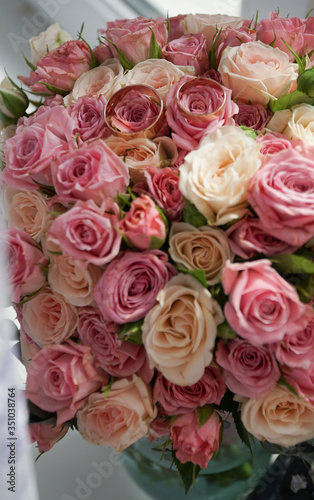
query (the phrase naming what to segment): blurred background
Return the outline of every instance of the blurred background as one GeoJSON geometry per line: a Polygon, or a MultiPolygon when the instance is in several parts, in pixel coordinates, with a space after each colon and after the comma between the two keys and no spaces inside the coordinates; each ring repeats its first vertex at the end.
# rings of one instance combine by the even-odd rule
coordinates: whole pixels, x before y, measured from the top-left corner
{"type": "MultiPolygon", "coordinates": [[[[146,17],[171,16],[188,13],[226,14],[250,19],[258,13],[259,19],[268,17],[269,11],[279,8],[282,17],[291,16],[305,17],[309,10],[314,7],[314,0],[233,0],[157,0],[48,0],[1,0],[0,15],[0,81],[5,75],[4,70],[16,81],[19,74],[27,75],[29,71],[23,59],[22,52],[30,58],[28,39],[42,32],[50,25],[57,22],[75,38],[84,21],[84,37],[93,48],[97,43],[97,29],[106,27],[107,21],[142,16],[146,17]]],[[[35,446],[25,446],[25,437],[26,415],[24,401],[19,399],[18,404],[20,414],[19,427],[20,437],[18,453],[19,459],[19,491],[13,494],[7,490],[5,475],[7,467],[7,452],[0,445],[0,500],[12,499],[17,500],[109,500],[116,498],[143,500],[150,500],[147,496],[139,491],[129,478],[123,467],[123,459],[117,461],[111,454],[110,450],[99,447],[94,447],[84,442],[76,431],[71,431],[50,452],[45,454],[34,464],[38,453],[35,446]],[[97,466],[105,461],[110,464],[110,473],[97,484],[93,480],[97,466]]],[[[24,386],[25,372],[14,357],[8,353],[14,342],[14,328],[10,330],[4,326],[15,316],[2,299],[0,313],[0,406],[4,408],[8,384],[14,384],[22,390],[24,386]]],[[[0,412],[0,431],[6,415],[0,412]]]]}

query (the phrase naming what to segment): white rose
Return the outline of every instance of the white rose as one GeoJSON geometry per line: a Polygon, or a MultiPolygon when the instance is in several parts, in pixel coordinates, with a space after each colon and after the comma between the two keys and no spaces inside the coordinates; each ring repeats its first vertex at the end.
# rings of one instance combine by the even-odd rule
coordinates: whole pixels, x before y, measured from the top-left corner
{"type": "Polygon", "coordinates": [[[232,90],[232,95],[233,99],[240,99],[266,105],[271,97],[279,97],[287,93],[292,82],[297,79],[298,73],[298,65],[294,63],[289,63],[289,56],[278,48],[274,48],[259,41],[240,44],[240,46],[232,47],[227,47],[222,54],[218,69],[221,75],[223,84],[232,90]]]}
{"type": "Polygon", "coordinates": [[[125,81],[123,68],[118,59],[108,59],[99,66],[84,73],[77,79],[70,94],[64,98],[65,105],[74,104],[78,99],[78,98],[86,95],[96,97],[103,95],[105,96],[107,100],[112,96],[114,92],[121,88],[124,85],[125,81]]]}
{"type": "Polygon", "coordinates": [[[261,441],[268,441],[286,447],[293,446],[301,442],[314,438],[314,407],[304,399],[296,396],[285,387],[277,385],[276,387],[263,397],[258,399],[245,399],[242,405],[241,416],[244,425],[248,431],[261,441]]]}
{"type": "Polygon", "coordinates": [[[262,162],[260,151],[260,145],[253,139],[247,136],[241,128],[232,126],[223,126],[215,132],[204,137],[197,150],[192,151],[185,157],[185,161],[180,167],[180,176],[179,187],[182,193],[207,219],[209,225],[222,225],[243,216],[247,210],[247,195],[249,180],[260,167],[262,162]]]}
{"type": "Polygon", "coordinates": [[[30,38],[29,42],[31,50],[33,64],[34,64],[43,57],[49,52],[50,52],[64,43],[64,42],[73,40],[70,34],[64,30],[60,28],[59,24],[56,23],[48,27],[46,31],[42,32],[37,36],[30,38]]]}
{"type": "Polygon", "coordinates": [[[314,145],[314,106],[304,103],[295,106],[291,108],[292,112],[286,127],[283,131],[284,135],[291,139],[300,139],[309,145],[314,145]]]}
{"type": "Polygon", "coordinates": [[[169,253],[171,257],[178,265],[191,270],[196,270],[200,269],[205,271],[206,279],[209,286],[218,283],[220,279],[222,269],[228,259],[233,260],[233,255],[229,246],[228,239],[225,232],[217,228],[213,228],[208,226],[198,228],[186,223],[173,223],[169,235],[169,253]]]}
{"type": "Polygon", "coordinates": [[[221,28],[224,29],[228,27],[238,28],[242,26],[243,22],[243,19],[239,17],[219,14],[214,15],[204,14],[189,14],[182,20],[184,32],[187,34],[192,33],[190,34],[202,33],[206,40],[208,50],[211,50],[213,43],[213,39],[216,34],[221,28]]]}
{"type": "Polygon", "coordinates": [[[182,386],[190,386],[197,382],[203,375],[206,367],[211,363],[213,356],[212,351],[214,347],[217,331],[217,325],[223,321],[223,316],[220,306],[211,296],[208,290],[193,276],[180,274],[170,280],[157,297],[158,304],[146,315],[142,328],[144,345],[149,359],[150,367],[158,369],[169,381],[182,386]]]}
{"type": "Polygon", "coordinates": [[[127,72],[126,77],[126,85],[145,84],[152,86],[159,94],[163,99],[171,86],[179,81],[181,77],[185,74],[179,67],[168,61],[163,59],[149,59],[135,65],[133,69],[127,72]]]}

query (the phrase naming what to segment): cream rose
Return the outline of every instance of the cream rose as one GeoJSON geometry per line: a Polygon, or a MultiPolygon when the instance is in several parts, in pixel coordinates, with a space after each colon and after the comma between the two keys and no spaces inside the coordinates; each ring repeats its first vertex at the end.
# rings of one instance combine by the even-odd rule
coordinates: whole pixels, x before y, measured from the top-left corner
{"type": "Polygon", "coordinates": [[[180,178],[179,187],[183,195],[196,206],[199,211],[207,218],[209,225],[222,225],[243,216],[247,210],[247,195],[249,180],[260,167],[262,163],[259,144],[253,139],[247,136],[241,128],[232,126],[223,126],[214,133],[205,136],[197,150],[192,151],[185,157],[185,161],[180,167],[180,178]]]}
{"type": "Polygon", "coordinates": [[[163,99],[171,86],[179,81],[181,77],[185,74],[179,67],[168,61],[163,59],[149,59],[135,65],[133,69],[127,72],[126,77],[126,85],[145,84],[150,85],[158,91],[159,94],[163,99]]]}
{"type": "Polygon", "coordinates": [[[34,64],[48,53],[58,47],[65,42],[73,39],[70,34],[64,30],[60,28],[59,24],[56,23],[48,27],[46,31],[42,32],[37,36],[30,38],[29,42],[31,50],[33,64],[34,64]]]}
{"type": "Polygon", "coordinates": [[[103,392],[91,394],[86,405],[77,412],[77,423],[79,431],[84,439],[90,443],[96,445],[108,446],[114,449],[119,453],[142,437],[148,435],[149,425],[156,416],[157,411],[154,405],[152,390],[150,386],[143,381],[140,377],[133,375],[132,377],[120,379],[114,382],[111,387],[109,393],[105,398],[103,392]]]}
{"type": "Polygon", "coordinates": [[[212,228],[208,226],[197,228],[189,224],[181,222],[172,224],[169,236],[169,253],[171,257],[178,265],[191,270],[196,270],[200,269],[205,271],[206,279],[209,286],[218,283],[220,279],[222,269],[228,259],[233,260],[233,255],[229,246],[228,239],[225,232],[217,228],[212,228]]]}
{"type": "Polygon", "coordinates": [[[232,95],[233,99],[238,99],[266,105],[271,97],[279,97],[287,93],[292,82],[296,80],[298,75],[298,65],[294,63],[289,63],[289,56],[278,48],[274,48],[259,41],[240,44],[240,46],[232,47],[227,47],[222,54],[218,69],[221,75],[223,84],[232,90],[232,95]]]}
{"type": "Polygon", "coordinates": [[[129,168],[129,173],[133,182],[141,182],[145,180],[144,174],[148,166],[159,168],[176,160],[178,155],[176,146],[170,137],[160,137],[152,141],[146,138],[139,138],[127,140],[123,138],[112,135],[106,140],[107,145],[111,148],[114,153],[121,157],[129,168]]]}
{"type": "Polygon", "coordinates": [[[203,287],[198,280],[189,275],[179,274],[170,280],[157,297],[158,304],[146,315],[142,328],[144,345],[149,359],[150,367],[158,369],[167,380],[181,386],[193,385],[203,376],[205,369],[211,362],[213,357],[212,351],[214,347],[217,331],[217,325],[223,321],[223,316],[220,306],[211,296],[208,290],[203,287]]]}
{"type": "Polygon", "coordinates": [[[22,314],[22,324],[25,331],[40,347],[51,344],[58,344],[63,342],[69,338],[73,333],[76,327],[77,319],[77,314],[76,309],[65,300],[63,296],[55,293],[47,286],[33,298],[23,305],[22,314]]]}
{"type": "Polygon", "coordinates": [[[17,227],[31,236],[35,241],[39,242],[43,236],[48,230],[50,224],[54,218],[47,205],[47,197],[38,191],[20,191],[8,185],[4,189],[3,195],[5,204],[5,213],[10,227],[17,227]]]}
{"type": "Polygon", "coordinates": [[[204,14],[188,14],[182,22],[184,31],[187,34],[192,33],[190,34],[202,33],[206,39],[207,49],[211,50],[214,40],[215,35],[220,29],[224,29],[228,27],[238,28],[242,26],[243,22],[242,18],[235,16],[224,15],[218,14],[214,15],[204,14]]]}
{"type": "Polygon", "coordinates": [[[61,295],[71,304],[75,306],[84,306],[92,304],[93,300],[93,290],[104,271],[99,267],[91,264],[85,267],[78,261],[69,256],[63,255],[58,256],[56,255],[50,254],[50,262],[48,274],[48,281],[53,291],[61,295]]]}
{"type": "Polygon", "coordinates": [[[278,385],[263,397],[256,399],[245,399],[242,405],[241,416],[243,423],[248,431],[261,441],[268,441],[286,447],[293,446],[301,442],[314,438],[314,407],[304,399],[296,396],[285,387],[278,385]]]}
{"type": "Polygon", "coordinates": [[[300,139],[309,145],[314,145],[314,106],[304,103],[295,106],[291,108],[292,113],[289,118],[287,125],[282,133],[290,139],[300,139]]]}
{"type": "Polygon", "coordinates": [[[99,66],[84,73],[77,79],[70,94],[64,98],[65,105],[74,104],[78,99],[78,98],[86,95],[96,97],[103,95],[108,99],[112,96],[114,92],[122,87],[124,83],[124,75],[123,68],[118,59],[108,59],[99,66]]]}

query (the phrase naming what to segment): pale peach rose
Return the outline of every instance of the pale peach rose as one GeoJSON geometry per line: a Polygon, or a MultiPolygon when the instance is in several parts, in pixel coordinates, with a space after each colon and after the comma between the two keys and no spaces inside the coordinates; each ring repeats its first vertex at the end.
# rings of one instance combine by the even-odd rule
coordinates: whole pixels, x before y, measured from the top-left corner
{"type": "Polygon", "coordinates": [[[235,16],[224,15],[218,14],[213,15],[207,14],[188,14],[182,22],[184,31],[187,34],[192,33],[190,34],[202,33],[206,40],[207,50],[211,50],[214,40],[215,35],[221,28],[224,29],[228,27],[238,28],[242,26],[243,22],[242,18],[235,16]]]}
{"type": "Polygon", "coordinates": [[[212,351],[214,347],[217,331],[217,325],[223,321],[223,316],[220,306],[211,296],[209,292],[197,279],[190,275],[179,274],[168,282],[164,289],[160,291],[157,297],[158,304],[146,315],[142,328],[144,345],[149,359],[150,367],[158,369],[167,380],[181,386],[193,385],[203,376],[205,369],[211,362],[213,357],[212,351]]]}
{"type": "Polygon", "coordinates": [[[93,300],[92,292],[103,272],[103,271],[100,267],[90,264],[85,267],[83,267],[81,262],[76,260],[69,256],[65,255],[58,255],[50,254],[50,263],[48,273],[48,281],[53,291],[61,295],[71,304],[75,306],[84,306],[92,304],[93,300]]]}
{"type": "Polygon", "coordinates": [[[229,246],[228,239],[225,232],[217,228],[206,226],[197,228],[187,223],[181,222],[172,224],[169,236],[169,253],[171,257],[178,266],[193,270],[204,270],[208,285],[216,284],[220,281],[221,273],[226,261],[229,259],[233,260],[233,254],[229,246]]]}
{"type": "Polygon", "coordinates": [[[36,64],[37,61],[41,59],[49,52],[53,50],[63,44],[64,42],[72,40],[71,34],[60,28],[59,24],[57,23],[51,25],[43,32],[36,36],[29,39],[30,46],[33,64],[36,64]]]}
{"type": "Polygon", "coordinates": [[[184,162],[180,167],[180,176],[179,187],[183,195],[207,218],[209,225],[222,225],[243,216],[247,210],[247,196],[249,180],[260,167],[262,163],[259,144],[253,139],[247,136],[241,128],[232,126],[223,126],[215,132],[204,137],[197,150],[191,151],[185,158],[184,162]]]}
{"type": "Polygon", "coordinates": [[[69,338],[74,332],[77,322],[77,313],[75,308],[65,300],[63,296],[55,293],[47,286],[33,298],[23,305],[22,314],[22,325],[26,333],[41,347],[50,344],[58,344],[63,342],[69,338]]]}
{"type": "Polygon", "coordinates": [[[159,168],[168,164],[176,160],[178,155],[176,146],[170,137],[161,137],[152,141],[146,138],[138,138],[126,140],[124,138],[111,135],[106,141],[107,145],[111,148],[114,153],[121,157],[129,168],[129,173],[133,182],[141,182],[145,180],[144,174],[147,167],[154,167],[159,168]]]}
{"type": "Polygon", "coordinates": [[[67,105],[75,103],[79,97],[86,96],[98,97],[103,94],[107,100],[112,96],[115,91],[121,88],[124,82],[123,68],[118,59],[107,59],[104,63],[93,69],[82,74],[75,83],[73,89],[69,95],[64,98],[64,103],[67,105]]]}
{"type": "Polygon", "coordinates": [[[287,125],[282,133],[290,139],[300,139],[308,145],[314,145],[314,106],[304,103],[295,106],[291,108],[292,113],[289,118],[287,125]]]}
{"type": "Polygon", "coordinates": [[[40,242],[41,238],[48,230],[48,228],[54,217],[47,205],[47,197],[39,191],[26,191],[18,190],[8,185],[4,189],[3,195],[6,208],[6,216],[10,227],[15,226],[30,235],[35,241],[40,242]]]}
{"type": "Polygon", "coordinates": [[[220,74],[224,85],[232,90],[232,95],[233,99],[239,99],[249,102],[267,105],[271,97],[281,97],[288,92],[292,82],[296,80],[298,75],[298,65],[289,61],[289,56],[278,48],[274,48],[259,41],[255,41],[242,44],[235,47],[228,47],[223,51],[218,68],[220,74]]]}
{"type": "Polygon", "coordinates": [[[145,84],[152,86],[156,90],[158,91],[159,95],[163,98],[173,84],[178,82],[185,73],[179,67],[168,61],[163,59],[149,59],[135,65],[133,69],[127,72],[126,77],[126,85],[145,84]]]}
{"type": "MultiPolygon", "coordinates": [[[[84,439],[90,443],[96,445],[108,446],[114,449],[119,453],[142,437],[148,435],[149,425],[157,415],[157,411],[154,405],[152,390],[149,384],[147,384],[137,375],[115,381],[112,385],[106,398],[103,392],[91,394],[86,405],[77,412],[77,423],[79,431],[84,439]]],[[[103,387],[104,392],[107,387],[103,387]]]]}
{"type": "Polygon", "coordinates": [[[251,433],[258,439],[262,441],[266,441],[286,447],[294,446],[298,443],[314,438],[314,406],[305,400],[295,395],[285,387],[278,385],[263,397],[256,399],[245,399],[242,405],[241,414],[241,418],[247,430],[251,433]]]}

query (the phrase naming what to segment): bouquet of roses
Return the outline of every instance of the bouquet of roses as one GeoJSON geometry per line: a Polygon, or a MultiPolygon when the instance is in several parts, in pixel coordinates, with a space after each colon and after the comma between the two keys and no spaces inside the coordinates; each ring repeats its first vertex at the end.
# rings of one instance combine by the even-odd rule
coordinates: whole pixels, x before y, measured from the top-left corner
{"type": "Polygon", "coordinates": [[[22,357],[27,370],[26,394],[37,420],[29,426],[40,452],[49,450],[73,425],[89,443],[109,446],[120,452],[143,437],[165,436],[165,446],[171,448],[176,464],[190,463],[195,475],[219,449],[225,419],[232,412],[239,435],[249,444],[251,434],[261,441],[287,447],[314,438],[314,260],[314,18],[284,18],[272,11],[268,20],[248,20],[226,16],[182,15],[168,19],[127,19],[111,23],[99,33],[99,45],[93,50],[80,33],[75,41],[56,24],[30,41],[33,58],[29,77],[19,77],[30,90],[35,111],[27,112],[29,101],[24,90],[8,77],[0,87],[1,150],[4,215],[8,225],[4,235],[12,300],[21,326],[22,357]]]}

